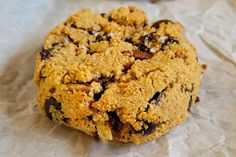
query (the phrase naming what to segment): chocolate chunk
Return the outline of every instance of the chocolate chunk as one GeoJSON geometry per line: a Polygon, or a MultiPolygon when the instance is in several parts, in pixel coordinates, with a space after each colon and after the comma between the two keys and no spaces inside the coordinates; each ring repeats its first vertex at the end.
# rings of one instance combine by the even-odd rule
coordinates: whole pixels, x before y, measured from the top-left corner
{"type": "Polygon", "coordinates": [[[103,39],[101,35],[97,35],[96,37],[96,41],[99,42],[103,40],[103,39]]]}
{"type": "Polygon", "coordinates": [[[99,14],[103,17],[105,17],[106,14],[104,13],[99,14]]]}
{"type": "Polygon", "coordinates": [[[148,103],[147,106],[144,111],[145,112],[147,112],[149,110],[150,106],[148,103]]]}
{"type": "Polygon", "coordinates": [[[151,134],[156,130],[157,124],[151,123],[146,122],[146,123],[148,127],[145,131],[144,129],[144,134],[142,135],[150,135],[151,134]]]}
{"type": "Polygon", "coordinates": [[[185,91],[192,93],[194,89],[194,85],[193,83],[190,89],[186,88],[188,89],[185,89],[185,91]]]}
{"type": "Polygon", "coordinates": [[[91,35],[95,34],[94,33],[93,29],[91,28],[90,28],[86,31],[91,35]]]}
{"type": "MultiPolygon", "coordinates": [[[[105,77],[101,76],[103,77],[97,78],[95,79],[97,83],[98,81],[101,85],[103,89],[103,90],[98,93],[96,93],[94,94],[94,98],[96,101],[100,99],[102,95],[103,93],[104,95],[105,90],[108,85],[109,84],[115,81],[115,80],[114,76],[110,77],[105,77]]],[[[91,80],[94,81],[94,79],[91,80]]]]}
{"type": "Polygon", "coordinates": [[[99,93],[95,93],[94,95],[94,99],[97,101],[101,98],[102,94],[106,91],[104,90],[100,91],[99,93]]]}
{"type": "Polygon", "coordinates": [[[145,51],[149,52],[149,48],[145,45],[145,43],[150,42],[154,39],[155,39],[154,34],[155,33],[152,33],[142,36],[139,38],[140,42],[136,45],[140,51],[145,51]]]}
{"type": "Polygon", "coordinates": [[[157,104],[160,100],[162,96],[162,92],[156,92],[152,98],[148,101],[150,103],[154,101],[155,101],[155,104],[157,104]]]}
{"type": "Polygon", "coordinates": [[[109,23],[110,22],[113,20],[111,16],[109,16],[108,19],[109,23]]]}
{"type": "Polygon", "coordinates": [[[90,122],[92,119],[92,115],[88,116],[87,117],[90,122]]]}
{"type": "Polygon", "coordinates": [[[166,23],[164,24],[172,23],[172,24],[175,22],[165,19],[161,20],[160,20],[154,23],[153,23],[151,27],[158,28],[159,28],[161,23],[166,23]]]}
{"type": "Polygon", "coordinates": [[[126,73],[130,68],[131,70],[131,66],[134,64],[131,62],[127,62],[129,63],[124,64],[124,69],[122,71],[126,73]]]}
{"type": "Polygon", "coordinates": [[[153,40],[154,39],[154,35],[155,34],[151,33],[149,34],[148,34],[144,36],[143,35],[140,39],[142,43],[148,42],[153,40]]]}
{"type": "Polygon", "coordinates": [[[121,129],[122,124],[119,117],[115,111],[110,111],[112,112],[108,112],[109,120],[110,124],[112,128],[112,130],[116,131],[114,132],[119,132],[121,129]]]}
{"type": "Polygon", "coordinates": [[[72,23],[71,26],[73,28],[77,28],[75,29],[79,28],[74,24],[76,23],[72,23]]]}
{"type": "Polygon", "coordinates": [[[61,109],[61,103],[58,102],[55,98],[51,97],[50,98],[46,100],[44,105],[45,111],[47,115],[50,120],[53,120],[52,113],[50,112],[50,108],[52,105],[55,109],[60,111],[61,109]]]}
{"type": "Polygon", "coordinates": [[[124,41],[129,43],[133,44],[133,41],[131,37],[127,37],[127,39],[126,37],[124,41]]]}
{"type": "Polygon", "coordinates": [[[155,133],[155,131],[157,127],[159,125],[151,122],[144,122],[144,126],[145,124],[147,127],[146,129],[143,125],[142,128],[142,129],[137,132],[140,133],[144,136],[146,136],[152,134],[154,131],[155,133]]]}
{"type": "Polygon", "coordinates": [[[152,58],[152,54],[147,52],[138,50],[134,50],[133,53],[133,57],[136,59],[141,59],[139,60],[148,59],[152,58]]]}
{"type": "Polygon", "coordinates": [[[51,56],[52,58],[51,50],[52,52],[53,48],[49,48],[47,49],[43,48],[40,52],[41,60],[46,60],[50,58],[51,56]]]}
{"type": "Polygon", "coordinates": [[[165,42],[162,44],[165,46],[170,44],[175,43],[179,44],[179,41],[169,37],[166,41],[165,39],[165,42]]]}
{"type": "Polygon", "coordinates": [[[138,45],[136,45],[140,51],[145,51],[149,52],[150,50],[151,49],[147,47],[146,44],[149,44],[147,43],[154,41],[152,40],[156,40],[155,37],[155,32],[152,32],[152,33],[142,36],[139,38],[140,42],[138,45]]]}
{"type": "Polygon", "coordinates": [[[144,112],[148,111],[149,107],[150,109],[150,104],[156,104],[157,105],[160,100],[162,96],[162,92],[156,92],[153,97],[149,100],[147,106],[144,111],[146,111],[144,112]]]}
{"type": "Polygon", "coordinates": [[[137,46],[140,51],[147,51],[148,53],[149,50],[147,46],[142,43],[140,44],[137,45],[137,46]]]}
{"type": "Polygon", "coordinates": [[[107,41],[110,41],[112,38],[109,34],[106,38],[107,41]]]}
{"type": "Polygon", "coordinates": [[[175,39],[173,39],[173,38],[168,36],[167,40],[166,38],[164,42],[164,44],[163,42],[160,50],[163,51],[165,46],[169,45],[174,43],[179,44],[179,41],[175,39]]]}

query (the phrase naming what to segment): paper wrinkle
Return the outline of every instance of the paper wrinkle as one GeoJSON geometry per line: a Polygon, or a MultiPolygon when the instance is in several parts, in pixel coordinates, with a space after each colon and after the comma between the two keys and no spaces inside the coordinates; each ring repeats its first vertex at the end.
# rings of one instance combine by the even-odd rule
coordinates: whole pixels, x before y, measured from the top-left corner
{"type": "Polygon", "coordinates": [[[0,1],[0,6],[5,6],[0,12],[1,17],[0,26],[1,30],[0,35],[0,78],[0,156],[9,157],[26,157],[30,156],[39,157],[63,157],[67,156],[78,157],[108,156],[129,157],[144,157],[154,156],[169,157],[222,156],[227,157],[236,156],[236,53],[236,2],[233,0],[197,0],[199,1],[188,0],[159,1],[157,4],[152,4],[146,1],[91,1],[87,0],[79,2],[75,0],[67,1],[49,0],[22,0],[20,4],[17,0],[10,1],[0,1]],[[144,9],[152,22],[161,19],[173,19],[181,22],[185,28],[185,35],[195,46],[201,63],[205,63],[209,66],[203,77],[202,86],[200,93],[200,102],[192,106],[191,110],[185,123],[175,127],[167,134],[154,141],[137,146],[133,144],[127,144],[115,142],[103,143],[96,140],[75,129],[55,124],[46,118],[41,116],[35,100],[36,90],[33,79],[35,52],[40,49],[44,38],[51,29],[70,15],[82,8],[90,8],[95,11],[103,12],[107,12],[113,8],[128,5],[135,5],[144,9]]]}

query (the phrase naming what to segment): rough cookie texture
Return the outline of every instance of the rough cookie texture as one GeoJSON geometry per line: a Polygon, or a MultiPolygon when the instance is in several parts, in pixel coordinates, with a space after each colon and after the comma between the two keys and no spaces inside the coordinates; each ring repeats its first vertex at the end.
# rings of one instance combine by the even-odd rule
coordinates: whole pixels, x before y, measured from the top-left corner
{"type": "Polygon", "coordinates": [[[88,9],[84,9],[71,16],[62,24],[53,29],[46,38],[44,44],[43,49],[38,53],[36,58],[35,81],[39,88],[38,89],[37,99],[39,107],[43,114],[55,122],[78,129],[92,136],[101,138],[103,140],[116,140],[126,142],[133,142],[139,144],[159,137],[170,130],[172,127],[185,121],[189,106],[197,100],[200,84],[200,78],[202,71],[201,66],[198,62],[194,47],[184,38],[182,25],[177,22],[166,20],[157,21],[149,25],[144,11],[134,7],[122,7],[112,11],[108,14],[103,14],[94,13],[88,9]]]}

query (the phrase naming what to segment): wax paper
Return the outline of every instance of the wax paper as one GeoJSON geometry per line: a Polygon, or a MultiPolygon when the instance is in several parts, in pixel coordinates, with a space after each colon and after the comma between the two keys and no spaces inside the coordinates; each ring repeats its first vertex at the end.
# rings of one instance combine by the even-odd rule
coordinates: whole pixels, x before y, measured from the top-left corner
{"type": "Polygon", "coordinates": [[[92,1],[76,0],[0,0],[0,23],[0,157],[101,157],[105,156],[130,157],[154,157],[193,157],[197,156],[206,157],[231,157],[236,156],[236,0],[160,0],[155,3],[148,1],[133,1],[129,0],[117,1],[100,1],[96,0],[92,1]],[[35,99],[36,89],[33,79],[35,52],[41,49],[44,38],[49,31],[58,24],[62,22],[70,15],[82,8],[90,8],[94,11],[99,12],[106,12],[114,8],[127,5],[134,5],[140,7],[146,11],[150,21],[154,21],[167,18],[181,22],[185,28],[185,35],[195,46],[201,63],[208,64],[208,68],[205,72],[202,79],[202,87],[199,94],[200,98],[200,102],[192,106],[191,111],[188,115],[186,123],[173,128],[170,132],[158,139],[141,145],[127,144],[116,142],[103,143],[88,136],[78,130],[55,124],[46,118],[40,115],[35,99]]]}

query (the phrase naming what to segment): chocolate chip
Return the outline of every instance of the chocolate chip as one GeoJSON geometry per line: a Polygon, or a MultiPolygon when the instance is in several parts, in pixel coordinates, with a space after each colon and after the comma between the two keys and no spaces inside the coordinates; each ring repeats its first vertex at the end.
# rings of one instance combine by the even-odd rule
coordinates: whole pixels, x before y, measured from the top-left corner
{"type": "Polygon", "coordinates": [[[112,38],[109,34],[106,38],[107,41],[110,41],[112,38]]]}
{"type": "MultiPolygon", "coordinates": [[[[114,76],[110,77],[105,77],[101,76],[103,77],[97,78],[95,79],[97,83],[98,81],[101,85],[103,89],[103,91],[102,89],[99,93],[95,93],[94,95],[94,98],[96,101],[99,100],[104,93],[106,88],[107,88],[108,84],[109,84],[115,81],[115,80],[114,76]]],[[[93,78],[92,81],[94,80],[93,78]]]]}
{"type": "Polygon", "coordinates": [[[169,39],[165,40],[164,44],[163,42],[164,46],[167,45],[174,43],[180,44],[179,43],[179,41],[172,38],[167,38],[169,39]]]}
{"type": "Polygon", "coordinates": [[[109,118],[110,126],[111,124],[112,130],[114,130],[115,132],[119,132],[121,129],[122,124],[119,117],[115,111],[112,111],[107,113],[109,118]]]}
{"type": "Polygon", "coordinates": [[[131,37],[127,37],[127,39],[126,37],[124,41],[129,43],[133,44],[133,41],[131,37]]]}
{"type": "Polygon", "coordinates": [[[54,87],[49,90],[50,93],[55,93],[56,92],[56,88],[54,87]]]}
{"type": "Polygon", "coordinates": [[[110,22],[112,21],[112,17],[110,15],[108,18],[109,23],[110,22]]]}
{"type": "Polygon", "coordinates": [[[154,104],[157,105],[160,100],[162,96],[162,92],[156,92],[153,96],[148,102],[147,106],[144,111],[146,111],[144,112],[148,111],[149,107],[150,109],[150,104],[154,104]]]}
{"type": "Polygon", "coordinates": [[[52,52],[53,48],[49,48],[47,49],[43,48],[40,52],[41,60],[46,60],[50,58],[51,56],[52,58],[51,50],[52,52]]]}
{"type": "Polygon", "coordinates": [[[168,36],[167,39],[165,39],[161,46],[161,49],[159,50],[163,51],[165,47],[166,46],[170,44],[177,43],[175,44],[179,44],[179,41],[175,39],[173,39],[173,38],[168,36]]]}
{"type": "Polygon", "coordinates": [[[94,33],[93,29],[91,28],[90,28],[86,31],[91,35],[95,34],[94,33]]]}
{"type": "Polygon", "coordinates": [[[161,23],[166,23],[164,24],[172,23],[172,24],[175,22],[165,19],[161,20],[160,20],[154,23],[153,23],[151,27],[158,28],[159,28],[161,23]]]}
{"type": "Polygon", "coordinates": [[[162,92],[156,92],[152,98],[148,101],[150,103],[154,101],[155,101],[155,104],[157,104],[160,100],[162,96],[162,92]]]}
{"type": "Polygon", "coordinates": [[[128,70],[132,68],[130,67],[134,64],[131,62],[129,62],[123,65],[124,69],[122,71],[125,73],[127,73],[128,70]]]}
{"type": "Polygon", "coordinates": [[[133,53],[133,57],[136,59],[141,59],[139,60],[148,59],[152,58],[152,54],[147,52],[138,50],[134,50],[133,53]]]}
{"type": "Polygon", "coordinates": [[[52,113],[50,112],[50,108],[52,105],[55,109],[60,111],[61,109],[61,103],[58,102],[55,98],[51,97],[50,98],[46,100],[44,105],[45,111],[47,115],[50,120],[53,120],[52,113]]]}
{"type": "Polygon", "coordinates": [[[140,42],[136,45],[140,51],[149,51],[148,47],[145,45],[145,41],[147,40],[147,37],[143,36],[139,38],[140,42]]]}
{"type": "Polygon", "coordinates": [[[104,13],[99,14],[103,17],[105,17],[106,14],[104,13]]]}
{"type": "Polygon", "coordinates": [[[146,136],[152,134],[154,131],[155,133],[156,127],[159,125],[151,122],[144,122],[144,125],[148,126],[147,127],[146,129],[143,125],[142,128],[142,129],[137,132],[140,133],[144,136],[146,136]]]}
{"type": "Polygon", "coordinates": [[[148,42],[154,39],[154,34],[152,33],[145,35],[141,37],[140,38],[141,42],[143,43],[148,42]]]}
{"type": "Polygon", "coordinates": [[[147,112],[149,110],[150,106],[148,103],[147,106],[144,111],[145,112],[147,112]]]}
{"type": "Polygon", "coordinates": [[[92,115],[88,116],[87,117],[90,122],[92,119],[92,115]]]}
{"type": "Polygon", "coordinates": [[[151,123],[146,123],[148,127],[145,131],[144,129],[144,135],[149,135],[155,131],[157,126],[157,124],[151,123]]]}
{"type": "Polygon", "coordinates": [[[99,93],[95,93],[94,96],[94,98],[97,102],[101,97],[103,93],[104,95],[105,90],[100,91],[99,93]]]}
{"type": "Polygon", "coordinates": [[[138,49],[141,51],[149,51],[148,47],[141,43],[137,45],[138,49]]]}
{"type": "Polygon", "coordinates": [[[101,35],[97,35],[96,37],[96,41],[99,42],[103,40],[103,39],[101,35]]]}
{"type": "Polygon", "coordinates": [[[74,24],[76,23],[72,23],[71,26],[73,28],[77,28],[75,29],[79,28],[74,24]]]}

